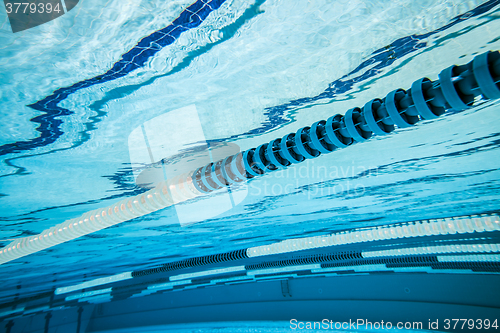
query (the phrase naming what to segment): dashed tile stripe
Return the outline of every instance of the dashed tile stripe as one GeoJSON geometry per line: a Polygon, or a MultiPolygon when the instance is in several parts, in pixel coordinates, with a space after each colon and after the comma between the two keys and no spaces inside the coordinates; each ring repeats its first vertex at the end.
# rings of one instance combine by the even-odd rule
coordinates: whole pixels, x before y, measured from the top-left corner
{"type": "Polygon", "coordinates": [[[198,0],[187,8],[169,25],[141,39],[137,45],[122,55],[121,59],[114,64],[112,68],[105,73],[76,83],[70,86],[58,89],[50,95],[39,101],[27,106],[45,113],[30,120],[41,125],[36,130],[41,133],[39,137],[26,141],[21,141],[0,146],[0,156],[32,149],[50,144],[56,141],[63,133],[59,127],[63,122],[55,117],[68,116],[75,112],[58,106],[58,104],[72,94],[80,90],[120,78],[137,69],[143,67],[148,60],[165,47],[172,44],[184,32],[197,27],[207,18],[210,13],[218,9],[227,0],[198,0]]]}

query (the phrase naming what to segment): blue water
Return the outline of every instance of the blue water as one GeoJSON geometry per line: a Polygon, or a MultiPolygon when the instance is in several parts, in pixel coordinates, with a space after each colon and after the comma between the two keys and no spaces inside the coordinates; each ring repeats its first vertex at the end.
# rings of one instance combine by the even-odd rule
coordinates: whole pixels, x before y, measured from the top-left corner
{"type": "MultiPolygon", "coordinates": [[[[13,35],[5,12],[0,11],[0,86],[2,125],[0,133],[0,246],[5,246],[16,238],[30,236],[96,208],[103,207],[145,191],[135,183],[128,138],[132,131],[150,120],[186,106],[194,105],[207,143],[233,143],[245,150],[364,103],[398,88],[409,88],[414,80],[426,76],[434,80],[441,70],[453,64],[464,64],[481,52],[500,49],[500,1],[316,1],[312,2],[244,1],[162,1],[137,2],[80,0],[78,6],[62,18],[13,35]],[[187,8],[204,8],[188,28],[181,28],[187,8]]],[[[152,267],[170,261],[250,247],[307,235],[320,235],[342,229],[424,219],[499,212],[500,158],[499,102],[482,102],[475,108],[445,116],[320,157],[303,164],[250,181],[243,202],[217,216],[210,216],[197,223],[183,226],[173,206],[1,265],[0,303],[12,301],[20,285],[25,296],[103,276],[152,267]]],[[[178,123],[187,127],[195,119],[186,118],[178,123]]],[[[171,142],[182,141],[180,133],[171,142]]],[[[186,129],[183,136],[193,135],[186,129]]]]}

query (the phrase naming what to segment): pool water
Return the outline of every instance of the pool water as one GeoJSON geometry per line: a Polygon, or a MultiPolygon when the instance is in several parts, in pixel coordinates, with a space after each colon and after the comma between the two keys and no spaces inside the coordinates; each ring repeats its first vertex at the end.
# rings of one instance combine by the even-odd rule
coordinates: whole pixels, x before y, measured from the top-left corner
{"type": "MultiPolygon", "coordinates": [[[[154,134],[165,138],[188,162],[198,155],[185,149],[194,139],[193,126],[199,126],[202,139],[209,145],[233,144],[243,151],[358,106],[398,88],[408,89],[421,76],[436,80],[439,72],[450,65],[467,63],[480,53],[500,49],[500,1],[441,0],[437,1],[332,1],[287,2],[270,0],[242,1],[197,1],[204,11],[190,27],[176,30],[176,22],[195,1],[150,1],[134,2],[81,0],[75,9],[49,23],[13,34],[6,13],[0,11],[0,86],[2,122],[0,134],[0,246],[6,246],[16,239],[32,236],[65,221],[147,191],[136,183],[138,161],[132,155],[131,133],[181,108],[196,108],[196,116],[173,117],[161,124],[175,123],[175,132],[163,133],[160,125],[154,134]],[[155,32],[167,28],[174,37],[160,39],[155,32]]],[[[474,108],[419,122],[416,126],[396,131],[251,180],[234,189],[246,191],[240,202],[220,211],[209,204],[199,211],[197,223],[183,223],[180,211],[171,206],[0,265],[0,304],[105,276],[155,267],[164,263],[269,244],[292,238],[318,236],[346,229],[384,225],[392,223],[470,215],[498,213],[500,198],[500,102],[481,100],[474,108]]]]}

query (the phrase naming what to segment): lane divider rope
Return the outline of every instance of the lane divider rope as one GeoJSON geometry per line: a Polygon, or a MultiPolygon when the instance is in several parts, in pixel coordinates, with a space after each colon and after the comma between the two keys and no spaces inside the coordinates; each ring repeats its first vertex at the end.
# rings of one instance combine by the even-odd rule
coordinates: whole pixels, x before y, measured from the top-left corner
{"type": "MultiPolygon", "coordinates": [[[[384,135],[394,131],[396,127],[404,128],[414,125],[420,120],[437,118],[449,110],[464,110],[474,106],[477,97],[490,100],[500,98],[500,51],[490,51],[477,56],[469,63],[459,66],[453,65],[441,71],[439,80],[433,81],[427,78],[417,79],[408,90],[400,89],[393,90],[383,99],[374,99],[365,104],[362,108],[356,107],[347,111],[344,116],[337,114],[325,120],[320,120],[308,126],[259,146],[239,153],[160,183],[154,188],[142,194],[126,199],[107,207],[94,210],[45,230],[38,235],[16,239],[0,250],[0,264],[28,255],[85,235],[153,212],[212,192],[231,184],[244,181],[333,151],[339,148],[344,148],[356,142],[366,141],[373,135],[384,135]]],[[[257,247],[247,252],[248,257],[267,252],[263,248],[257,247]]]]}

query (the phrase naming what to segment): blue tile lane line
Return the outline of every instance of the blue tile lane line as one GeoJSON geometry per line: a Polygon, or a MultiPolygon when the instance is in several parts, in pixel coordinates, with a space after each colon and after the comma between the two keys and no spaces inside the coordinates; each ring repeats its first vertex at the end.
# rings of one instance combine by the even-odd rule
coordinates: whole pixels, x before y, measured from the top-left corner
{"type": "Polygon", "coordinates": [[[45,113],[30,120],[41,125],[36,129],[41,135],[36,138],[0,146],[0,155],[22,152],[54,143],[63,133],[59,127],[62,123],[59,117],[71,115],[75,112],[58,106],[58,104],[76,91],[120,78],[137,69],[144,66],[148,59],[152,57],[163,48],[171,44],[184,32],[197,27],[205,20],[210,13],[218,9],[226,0],[198,0],[182,12],[170,25],[147,36],[140,40],[137,45],[123,55],[121,59],[109,70],[104,74],[76,83],[69,87],[60,88],[42,100],[27,106],[45,113]]]}

